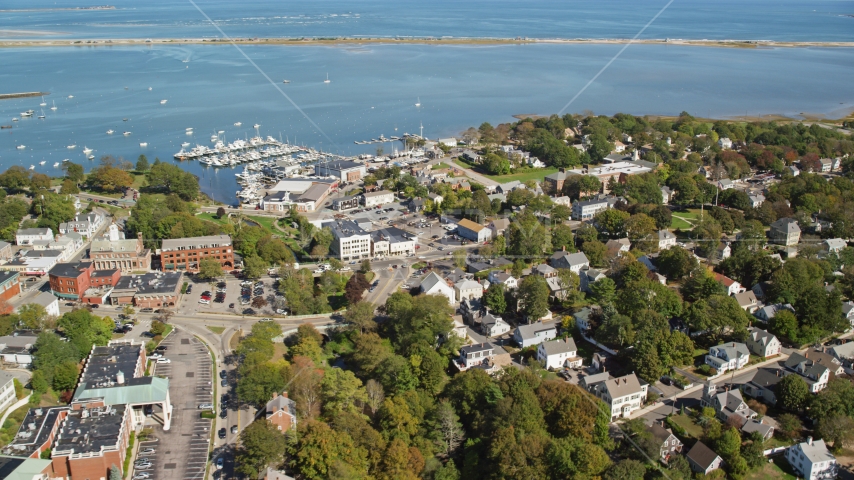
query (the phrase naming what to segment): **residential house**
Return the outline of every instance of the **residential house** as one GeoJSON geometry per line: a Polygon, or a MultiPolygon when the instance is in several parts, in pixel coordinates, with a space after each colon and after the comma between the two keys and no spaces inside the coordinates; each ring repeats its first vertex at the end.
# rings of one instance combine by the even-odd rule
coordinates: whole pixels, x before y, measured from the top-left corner
{"type": "Polygon", "coordinates": [[[833,167],[833,162],[834,161],[829,158],[821,158],[820,160],[819,158],[820,166],[820,172],[825,173],[827,173],[831,171],[833,167]]]}
{"type": "Polygon", "coordinates": [[[799,374],[808,386],[811,393],[817,393],[826,387],[830,378],[830,369],[820,364],[809,358],[810,352],[806,352],[804,356],[794,351],[785,362],[785,366],[784,375],[789,374],[799,374]]]}
{"type": "Polygon", "coordinates": [[[761,399],[763,402],[773,406],[777,403],[776,391],[776,387],[782,380],[784,376],[781,369],[777,368],[772,368],[764,367],[756,370],[752,378],[743,385],[743,389],[744,393],[754,398],[761,399]]]}
{"type": "Polygon", "coordinates": [[[674,435],[670,429],[665,429],[660,423],[654,423],[650,428],[650,432],[656,444],[660,445],[660,460],[666,465],[673,456],[682,452],[683,446],[682,442],[674,435]]]}
{"type": "Polygon", "coordinates": [[[767,298],[770,291],[771,283],[772,282],[764,281],[758,283],[751,288],[758,300],[763,301],[767,298]]]}
{"type": "Polygon", "coordinates": [[[748,335],[745,341],[749,351],[756,356],[768,358],[780,354],[782,346],[776,336],[765,330],[760,329],[756,327],[750,327],[748,330],[748,335]]]}
{"type": "Polygon", "coordinates": [[[781,218],[771,224],[769,234],[772,243],[788,246],[797,245],[800,239],[801,230],[795,220],[791,218],[781,218]]]}
{"type": "Polygon", "coordinates": [[[492,235],[492,230],[485,226],[476,223],[467,219],[461,219],[457,225],[457,231],[458,235],[469,240],[480,243],[488,241],[492,235]]]}
{"type": "Polygon", "coordinates": [[[606,273],[600,270],[589,268],[589,269],[580,271],[580,290],[589,293],[591,292],[590,286],[597,281],[606,278],[606,273]]]}
{"type": "Polygon", "coordinates": [[[622,256],[622,254],[630,251],[631,241],[627,238],[622,238],[618,239],[611,239],[606,242],[607,256],[610,258],[622,256]]]}
{"type": "Polygon", "coordinates": [[[751,205],[753,208],[757,208],[761,206],[764,202],[765,201],[765,197],[763,194],[759,193],[755,193],[755,194],[748,195],[749,200],[751,205]]]}
{"type": "Polygon", "coordinates": [[[738,426],[742,425],[748,421],[756,418],[758,414],[748,407],[741,394],[741,391],[736,388],[731,388],[727,387],[724,391],[719,392],[716,386],[712,380],[707,380],[701,399],[701,405],[704,407],[710,407],[715,410],[717,418],[722,422],[727,423],[734,415],[738,420],[738,426]]]}
{"type": "Polygon", "coordinates": [[[571,216],[573,220],[582,221],[591,220],[598,213],[607,210],[611,208],[611,204],[608,200],[603,198],[604,199],[594,199],[575,202],[572,206],[572,212],[571,216]]]}
{"type": "Polygon", "coordinates": [[[12,246],[11,244],[0,240],[0,262],[3,262],[11,260],[13,255],[12,246]]]}
{"type": "Polygon", "coordinates": [[[835,376],[839,376],[845,374],[845,371],[841,360],[840,360],[831,354],[818,349],[812,349],[805,353],[809,359],[817,364],[828,368],[830,372],[830,379],[832,380],[835,376]]]}
{"type": "Polygon", "coordinates": [[[435,193],[429,193],[428,196],[429,199],[432,200],[435,205],[439,205],[442,203],[443,199],[444,198],[440,195],[435,193]]]}
{"type": "Polygon", "coordinates": [[[735,300],[737,301],[740,307],[752,315],[759,307],[759,303],[753,291],[749,290],[734,295],[735,300]]]}
{"type": "Polygon", "coordinates": [[[489,272],[488,281],[493,284],[503,284],[505,292],[512,289],[516,289],[518,285],[517,279],[510,274],[502,271],[494,270],[489,272]]]}
{"type": "Polygon", "coordinates": [[[747,347],[744,343],[730,342],[720,345],[711,347],[708,354],[705,357],[705,363],[714,368],[721,374],[727,371],[733,370],[737,370],[746,366],[749,361],[749,351],[747,347]]]}
{"type": "Polygon", "coordinates": [[[644,382],[642,383],[634,373],[618,378],[612,378],[607,372],[586,376],[581,380],[581,386],[585,388],[610,406],[612,421],[622,417],[628,417],[633,412],[641,408],[647,397],[648,385],[644,382]]]}
{"type": "Polygon", "coordinates": [[[379,191],[366,193],[362,194],[362,201],[366,208],[370,208],[387,204],[394,202],[394,193],[386,190],[381,190],[379,191]]]}
{"type": "Polygon", "coordinates": [[[749,420],[741,427],[742,437],[745,438],[749,437],[752,433],[759,433],[765,441],[769,440],[773,437],[774,427],[769,424],[765,423],[764,418],[760,420],[754,419],[749,420]]]}
{"type": "Polygon", "coordinates": [[[494,337],[502,335],[509,332],[511,329],[510,325],[499,316],[486,312],[480,319],[480,329],[482,334],[488,337],[494,337]]]}
{"type": "Polygon", "coordinates": [[[449,304],[452,305],[455,303],[455,291],[451,286],[434,271],[428,274],[422,281],[419,288],[421,292],[427,295],[443,295],[448,298],[449,304]]]}
{"type": "Polygon", "coordinates": [[[775,317],[778,312],[782,310],[788,310],[793,313],[795,313],[794,308],[789,304],[780,304],[776,304],[768,305],[758,309],[754,314],[757,318],[765,322],[769,322],[771,319],[775,317]]]}
{"type": "Polygon", "coordinates": [[[674,194],[672,190],[668,187],[667,186],[663,186],[661,187],[662,199],[664,205],[665,205],[669,204],[672,199],[674,194]]]}
{"type": "Polygon", "coordinates": [[[554,253],[550,258],[550,265],[554,268],[563,268],[568,269],[579,275],[582,269],[589,268],[590,263],[585,254],[581,252],[571,253],[562,250],[554,253]]]}
{"type": "Polygon", "coordinates": [[[593,311],[590,307],[584,307],[577,312],[573,313],[573,317],[575,321],[576,326],[580,331],[586,335],[591,328],[591,324],[590,322],[593,311]]]}
{"type": "Polygon", "coordinates": [[[522,348],[540,344],[544,342],[555,338],[557,334],[556,324],[553,322],[535,322],[535,323],[519,325],[514,331],[513,336],[514,341],[522,348]]]}
{"type": "Polygon", "coordinates": [[[564,339],[556,339],[540,343],[537,349],[537,360],[547,369],[559,369],[564,367],[573,368],[578,368],[582,366],[583,359],[577,355],[577,348],[573,338],[568,337],[564,339]]]}
{"type": "Polygon", "coordinates": [[[522,189],[526,188],[524,184],[517,180],[516,180],[502,184],[496,185],[495,189],[497,193],[501,193],[505,195],[511,192],[516,189],[522,188],[522,189]]]}
{"type": "Polygon", "coordinates": [[[490,223],[488,227],[492,232],[492,236],[493,238],[504,234],[507,228],[509,227],[510,221],[508,218],[497,218],[490,223]]]}
{"type": "Polygon", "coordinates": [[[711,472],[720,468],[723,463],[723,459],[701,441],[697,441],[689,451],[686,457],[691,468],[695,472],[707,475],[711,472]]]}
{"type": "Polygon", "coordinates": [[[733,144],[731,139],[727,137],[720,137],[718,141],[718,145],[723,149],[731,149],[733,144]]]}
{"type": "Polygon", "coordinates": [[[728,179],[721,179],[719,180],[718,180],[716,185],[719,190],[726,190],[734,188],[734,184],[732,180],[728,179]]]}
{"type": "Polygon", "coordinates": [[[839,238],[834,238],[832,239],[828,239],[823,242],[826,249],[828,253],[838,253],[848,245],[843,239],[839,238]]]}
{"type": "Polygon", "coordinates": [[[460,348],[460,356],[454,360],[454,363],[460,371],[464,371],[470,368],[482,368],[490,372],[493,367],[493,360],[495,356],[496,347],[487,341],[486,343],[467,345],[460,348]]]}
{"type": "Polygon", "coordinates": [[[676,237],[673,233],[668,230],[660,230],[657,232],[658,240],[658,244],[659,250],[664,250],[676,245],[676,237]]]}
{"type": "Polygon", "coordinates": [[[59,317],[61,314],[59,307],[59,298],[48,292],[41,292],[37,295],[20,302],[16,307],[16,312],[19,312],[24,305],[35,304],[39,305],[45,308],[45,311],[48,316],[59,317]]]}
{"type": "Polygon", "coordinates": [[[34,241],[41,240],[51,240],[55,237],[51,228],[29,228],[25,229],[19,229],[16,233],[16,245],[32,245],[34,241]]]}
{"type": "Polygon", "coordinates": [[[59,234],[65,234],[75,232],[88,239],[93,237],[101,227],[103,224],[105,219],[103,215],[99,213],[93,212],[85,215],[77,215],[73,221],[62,223],[59,226],[59,234]]]}
{"type": "Polygon", "coordinates": [[[0,358],[5,362],[11,364],[16,364],[22,368],[27,368],[32,364],[33,360],[32,350],[37,339],[39,332],[30,330],[17,330],[10,335],[0,336],[0,358]]]}
{"type": "Polygon", "coordinates": [[[462,301],[463,299],[480,298],[482,297],[484,292],[483,287],[477,280],[464,280],[461,282],[454,283],[454,288],[457,300],[462,301]]]}
{"type": "Polygon", "coordinates": [[[725,242],[720,244],[717,248],[715,258],[718,260],[724,260],[730,257],[732,253],[732,250],[729,242],[725,242]]]}
{"type": "Polygon", "coordinates": [[[838,472],[838,466],[835,456],[831,454],[824,441],[820,439],[815,441],[811,436],[805,441],[789,447],[786,451],[785,457],[792,469],[796,471],[799,476],[809,480],[818,479],[836,479],[838,472]]]}
{"type": "Polygon", "coordinates": [[[265,410],[265,416],[266,420],[273,424],[280,431],[285,432],[289,430],[295,430],[297,426],[297,415],[296,404],[293,399],[288,398],[287,392],[283,392],[280,396],[277,392],[273,392],[271,400],[267,402],[265,410]]]}
{"type": "Polygon", "coordinates": [[[746,288],[742,286],[739,282],[719,273],[714,273],[714,279],[720,283],[725,287],[727,295],[731,296],[740,293],[744,292],[746,288]]]}
{"type": "Polygon", "coordinates": [[[791,165],[787,167],[788,172],[793,176],[798,176],[800,173],[800,171],[797,166],[793,165],[791,165]]]}

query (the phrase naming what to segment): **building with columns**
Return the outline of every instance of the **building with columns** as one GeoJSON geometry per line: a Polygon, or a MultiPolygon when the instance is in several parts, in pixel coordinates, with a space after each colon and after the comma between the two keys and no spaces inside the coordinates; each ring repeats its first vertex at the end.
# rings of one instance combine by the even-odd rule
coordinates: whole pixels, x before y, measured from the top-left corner
{"type": "Polygon", "coordinates": [[[126,239],[115,224],[110,224],[105,235],[92,241],[89,254],[91,260],[94,264],[96,270],[106,270],[117,269],[124,273],[128,273],[136,271],[149,271],[151,267],[151,250],[144,247],[141,233],[136,239],[126,239]]]}

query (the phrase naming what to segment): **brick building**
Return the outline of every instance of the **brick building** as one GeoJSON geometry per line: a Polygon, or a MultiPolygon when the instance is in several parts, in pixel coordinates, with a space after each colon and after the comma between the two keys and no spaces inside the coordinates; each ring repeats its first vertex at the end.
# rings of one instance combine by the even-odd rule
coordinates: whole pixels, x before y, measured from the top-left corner
{"type": "Polygon", "coordinates": [[[75,263],[62,263],[55,266],[49,271],[49,283],[53,294],[63,299],[81,300],[91,303],[99,304],[104,302],[111,289],[118,281],[120,277],[120,271],[116,269],[112,270],[95,270],[93,262],[77,262],[75,263]]]}
{"type": "MultiPolygon", "coordinates": [[[[19,274],[17,271],[0,271],[0,301],[8,302],[21,292],[19,274]]],[[[4,314],[10,312],[0,312],[4,314]]]]}
{"type": "Polygon", "coordinates": [[[231,238],[227,235],[210,236],[163,240],[160,252],[162,270],[184,270],[193,272],[198,271],[200,262],[210,258],[218,260],[223,268],[230,269],[234,267],[234,255],[231,238]]]}
{"type": "Polygon", "coordinates": [[[118,269],[123,273],[128,273],[134,271],[148,271],[151,267],[151,250],[144,247],[141,232],[136,239],[125,239],[123,234],[118,231],[118,227],[114,224],[109,226],[106,235],[93,240],[88,253],[97,270],[110,269],[118,269]]]}
{"type": "Polygon", "coordinates": [[[52,465],[54,472],[53,477],[67,477],[77,479],[93,479],[108,478],[110,467],[115,466],[122,469],[132,427],[131,420],[131,409],[124,405],[98,405],[77,403],[71,405],[60,426],[51,453],[52,465]]]}
{"type": "Polygon", "coordinates": [[[266,405],[266,419],[269,421],[281,431],[284,432],[290,429],[296,429],[297,420],[296,413],[296,405],[294,401],[288,398],[287,391],[280,395],[274,392],[273,397],[266,405]]]}
{"type": "Polygon", "coordinates": [[[556,195],[563,191],[564,184],[567,178],[573,174],[566,173],[566,169],[560,168],[558,172],[545,176],[543,181],[542,188],[546,193],[556,195]]]}

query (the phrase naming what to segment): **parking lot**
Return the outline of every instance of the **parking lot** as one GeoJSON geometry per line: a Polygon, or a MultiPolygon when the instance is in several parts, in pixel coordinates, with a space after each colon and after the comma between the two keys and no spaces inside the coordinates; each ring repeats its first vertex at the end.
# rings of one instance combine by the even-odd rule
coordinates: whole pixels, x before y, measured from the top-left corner
{"type": "Polygon", "coordinates": [[[275,280],[270,278],[253,281],[253,285],[249,287],[250,304],[241,304],[241,284],[242,280],[229,274],[225,279],[213,283],[201,280],[196,281],[194,277],[188,276],[187,279],[191,287],[189,293],[185,294],[179,303],[179,312],[183,314],[191,314],[201,312],[216,312],[234,314],[240,314],[253,315],[248,309],[255,311],[254,315],[267,316],[271,316],[275,314],[276,291],[273,287],[275,280]],[[250,301],[259,295],[267,302],[266,306],[259,308],[252,306],[250,301]],[[216,301],[218,292],[221,283],[225,284],[222,302],[216,301]],[[203,292],[210,292],[210,299],[204,303],[200,303],[203,292]],[[260,281],[262,285],[260,290],[254,285],[260,281]],[[260,295],[255,294],[260,291],[260,295]]]}
{"type": "Polygon", "coordinates": [[[133,473],[144,472],[150,476],[144,480],[197,480],[203,478],[207,462],[212,420],[200,418],[199,404],[213,403],[212,360],[207,348],[191,334],[177,330],[160,344],[166,348],[162,355],[171,362],[166,364],[155,364],[154,375],[169,378],[171,401],[173,408],[171,429],[165,432],[159,424],[154,426],[154,439],[140,442],[136,461],[146,457],[153,466],[133,473]],[[142,454],[146,449],[153,449],[152,453],[142,454]]]}

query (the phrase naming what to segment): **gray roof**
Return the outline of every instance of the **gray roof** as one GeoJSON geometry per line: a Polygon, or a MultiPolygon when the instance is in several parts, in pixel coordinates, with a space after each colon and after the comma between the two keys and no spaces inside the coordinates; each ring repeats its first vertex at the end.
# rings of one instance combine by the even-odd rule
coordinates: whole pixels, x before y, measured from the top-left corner
{"type": "Polygon", "coordinates": [[[828,368],[809,358],[804,356],[799,353],[793,352],[785,362],[785,366],[806,376],[816,379],[820,378],[823,374],[829,370],[828,368]]]}
{"type": "Polygon", "coordinates": [[[166,239],[162,241],[161,251],[171,251],[179,249],[181,247],[193,249],[196,248],[210,248],[214,246],[232,246],[232,241],[229,235],[214,235],[212,236],[206,236],[185,238],[173,239],[166,239]]]}
{"type": "Polygon", "coordinates": [[[330,185],[322,183],[317,183],[308,188],[305,192],[296,199],[297,202],[316,201],[320,200],[325,194],[329,191],[330,185]]]}
{"type": "Polygon", "coordinates": [[[709,468],[718,456],[716,453],[700,441],[697,441],[688,453],[687,457],[702,468],[705,469],[709,468]]]}
{"type": "Polygon", "coordinates": [[[826,462],[826,461],[835,460],[835,456],[830,453],[822,438],[811,442],[802,442],[789,448],[796,448],[802,451],[805,456],[813,463],[826,462]]]}
{"type": "Polygon", "coordinates": [[[107,238],[100,238],[92,241],[90,248],[90,252],[132,252],[136,251],[138,244],[138,239],[125,239],[114,241],[112,241],[107,238]]]}
{"type": "Polygon", "coordinates": [[[393,192],[386,190],[378,190],[380,191],[372,192],[368,192],[363,194],[364,197],[369,198],[387,195],[393,195],[393,192]]]}
{"type": "Polygon", "coordinates": [[[830,347],[830,350],[836,358],[854,358],[854,342],[848,342],[841,345],[837,345],[830,347]]]}
{"type": "Polygon", "coordinates": [[[431,271],[421,282],[420,287],[422,291],[426,292],[430,290],[439,283],[443,284],[447,286],[447,284],[435,271],[431,271]]]}
{"type": "Polygon", "coordinates": [[[182,272],[153,272],[140,275],[129,275],[120,277],[114,288],[116,290],[131,289],[135,290],[137,295],[154,295],[173,294],[177,292],[180,286],[182,277],[182,272]]]}
{"type": "Polygon", "coordinates": [[[755,293],[751,290],[746,290],[745,292],[739,293],[733,296],[741,307],[755,305],[758,303],[755,293]]]}
{"type": "Polygon", "coordinates": [[[571,253],[563,251],[557,251],[550,258],[556,268],[559,268],[561,264],[565,264],[571,267],[579,265],[589,264],[589,261],[585,254],[581,252],[571,253]]]}
{"type": "Polygon", "coordinates": [[[37,304],[46,307],[50,305],[55,302],[58,302],[58,299],[59,298],[48,292],[40,292],[39,294],[32,298],[25,301],[22,305],[29,304],[37,304]]]}
{"type": "Polygon", "coordinates": [[[774,430],[771,426],[756,420],[748,420],[742,427],[742,431],[748,434],[755,432],[757,432],[764,437],[768,435],[771,430],[774,430]]]}
{"type": "Polygon", "coordinates": [[[668,429],[666,429],[659,424],[655,422],[650,428],[653,438],[660,444],[668,440],[673,433],[668,429]]]}
{"type": "Polygon", "coordinates": [[[455,284],[455,288],[460,289],[458,290],[478,289],[478,288],[482,289],[482,285],[478,281],[472,280],[465,280],[455,284]]]}
{"type": "Polygon", "coordinates": [[[488,342],[484,342],[486,343],[467,345],[460,348],[461,355],[464,356],[470,353],[478,352],[482,352],[490,350],[494,350],[494,346],[488,342]]]}
{"type": "Polygon", "coordinates": [[[4,386],[8,383],[13,381],[15,377],[9,373],[5,371],[0,370],[0,386],[4,386]]]}
{"type": "Polygon", "coordinates": [[[134,373],[144,354],[144,345],[140,343],[133,344],[127,343],[120,343],[104,346],[95,346],[89,356],[84,370],[79,380],[78,391],[84,389],[87,383],[90,388],[117,382],[116,375],[121,372],[126,380],[134,378],[134,373]]]}
{"type": "Polygon", "coordinates": [[[535,267],[535,270],[541,274],[544,275],[556,273],[556,270],[550,266],[546,264],[540,264],[535,267]]]}
{"type": "Polygon", "coordinates": [[[797,233],[801,232],[800,228],[795,220],[791,218],[781,218],[774,222],[770,225],[772,229],[783,231],[790,234],[793,233],[797,233]]]}
{"type": "Polygon", "coordinates": [[[0,250],[2,250],[6,248],[7,247],[11,246],[11,244],[7,242],[1,241],[0,242],[0,250]]]}
{"type": "Polygon", "coordinates": [[[266,403],[266,411],[267,415],[281,411],[286,411],[290,414],[296,417],[296,403],[291,399],[282,395],[278,395],[266,403]]]}
{"type": "Polygon", "coordinates": [[[825,241],[828,247],[834,249],[839,249],[843,248],[847,246],[847,244],[844,239],[838,238],[834,238],[832,239],[828,239],[825,241]]]}
{"type": "Polygon", "coordinates": [[[713,347],[719,351],[723,351],[726,355],[728,359],[732,359],[738,356],[749,356],[749,351],[747,347],[744,343],[734,342],[730,342],[713,347]]]}
{"type": "Polygon", "coordinates": [[[555,355],[559,354],[577,352],[577,348],[573,338],[569,337],[565,339],[559,339],[545,342],[541,344],[545,351],[546,355],[555,355]]]}
{"type": "Polygon", "coordinates": [[[105,448],[119,444],[122,431],[124,427],[123,422],[128,405],[110,405],[105,407],[98,407],[79,410],[70,410],[63,421],[59,432],[55,440],[52,450],[53,459],[67,453],[76,455],[89,453],[98,454],[105,448]],[[88,435],[79,435],[78,431],[85,431],[88,435]]]}
{"type": "Polygon", "coordinates": [[[317,164],[321,169],[340,170],[344,170],[356,168],[365,166],[363,164],[351,161],[346,161],[342,160],[338,161],[326,162],[317,164]]]}
{"type": "Polygon", "coordinates": [[[336,221],[323,222],[321,225],[322,228],[330,228],[335,239],[348,238],[359,235],[365,235],[369,234],[356,223],[350,220],[340,220],[336,221]]]}
{"type": "Polygon", "coordinates": [[[658,236],[659,240],[662,240],[675,239],[676,237],[673,233],[668,230],[659,230],[658,232],[658,236]]]}
{"type": "Polygon", "coordinates": [[[536,323],[529,324],[519,325],[516,330],[522,339],[527,339],[534,338],[537,332],[547,331],[552,330],[556,330],[556,326],[554,322],[534,322],[536,323]]]}
{"type": "Polygon", "coordinates": [[[777,337],[765,330],[760,329],[756,327],[751,327],[747,330],[749,331],[749,336],[752,340],[752,341],[764,346],[771,342],[771,341],[777,337]]]}
{"type": "Polygon", "coordinates": [[[641,391],[641,385],[639,380],[636,375],[634,373],[613,379],[608,379],[604,384],[611,398],[613,399],[636,393],[641,391]]]}
{"type": "Polygon", "coordinates": [[[52,229],[45,227],[47,228],[31,228],[21,229],[17,230],[16,235],[52,235],[52,229]]]}

